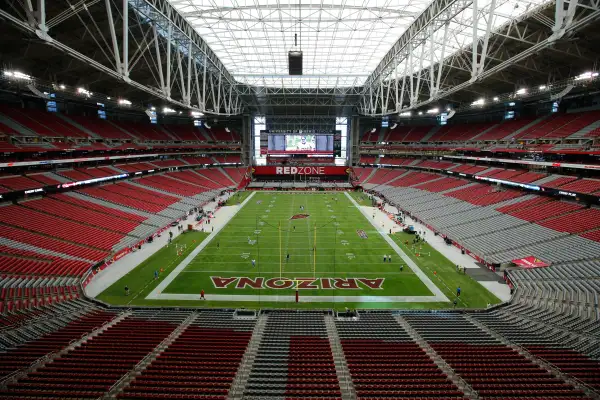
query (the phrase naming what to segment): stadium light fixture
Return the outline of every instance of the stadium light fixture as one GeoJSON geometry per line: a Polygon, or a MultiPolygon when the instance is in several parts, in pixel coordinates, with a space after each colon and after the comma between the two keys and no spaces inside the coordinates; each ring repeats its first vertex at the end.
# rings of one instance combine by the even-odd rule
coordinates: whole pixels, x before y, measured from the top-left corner
{"type": "Polygon", "coordinates": [[[493,101],[497,101],[495,102],[499,101],[499,97],[495,96],[494,98],[493,96],[493,101]]]}
{"type": "Polygon", "coordinates": [[[191,116],[196,118],[204,116],[204,114],[200,112],[195,111],[191,111],[190,114],[191,116]]]}
{"type": "Polygon", "coordinates": [[[419,110],[418,115],[422,115],[423,113],[424,112],[420,111],[419,110]]]}
{"type": "Polygon", "coordinates": [[[163,113],[167,114],[169,113],[173,113],[176,111],[167,107],[164,107],[163,109],[163,113]]]}
{"type": "Polygon", "coordinates": [[[22,73],[18,71],[4,71],[4,75],[10,78],[24,80],[29,80],[33,79],[29,75],[22,73]]]}
{"type": "Polygon", "coordinates": [[[428,114],[435,114],[439,113],[439,108],[432,108],[427,111],[428,114]]]}
{"type": "Polygon", "coordinates": [[[111,100],[111,97],[109,96],[107,96],[107,100],[111,100]]]}
{"type": "Polygon", "coordinates": [[[575,80],[591,79],[591,78],[599,76],[597,72],[594,73],[590,71],[587,72],[583,73],[574,78],[576,79],[575,80]]]}
{"type": "Polygon", "coordinates": [[[547,86],[545,85],[541,85],[540,87],[539,85],[539,90],[543,90],[547,89],[547,86]]]}
{"type": "Polygon", "coordinates": [[[518,95],[525,94],[526,94],[527,90],[526,88],[522,88],[518,90],[514,93],[518,95]]]}
{"type": "Polygon", "coordinates": [[[128,106],[132,104],[131,101],[124,99],[119,99],[118,102],[118,104],[122,105],[126,105],[128,106]]]}
{"type": "Polygon", "coordinates": [[[64,84],[60,84],[59,87],[62,91],[63,90],[67,88],[66,87],[64,84]]]}
{"type": "Polygon", "coordinates": [[[149,108],[153,111],[154,111],[157,109],[153,106],[152,106],[149,108]]]}
{"type": "Polygon", "coordinates": [[[451,111],[451,107],[449,105],[447,108],[446,106],[446,111],[449,111],[447,112],[451,111]]]}
{"type": "Polygon", "coordinates": [[[88,96],[88,97],[91,96],[91,93],[87,90],[81,87],[77,89],[77,93],[80,94],[88,96]]]}
{"type": "Polygon", "coordinates": [[[409,117],[413,114],[409,111],[401,113],[398,115],[401,117],[409,117]]]}
{"type": "Polygon", "coordinates": [[[485,99],[483,98],[481,98],[471,103],[471,106],[483,106],[485,103],[485,99]]]}

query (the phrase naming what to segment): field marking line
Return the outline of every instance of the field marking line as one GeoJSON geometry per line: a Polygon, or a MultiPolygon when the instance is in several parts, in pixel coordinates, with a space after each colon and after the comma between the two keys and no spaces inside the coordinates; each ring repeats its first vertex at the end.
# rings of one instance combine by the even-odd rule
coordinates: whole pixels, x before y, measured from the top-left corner
{"type": "Polygon", "coordinates": [[[254,196],[256,192],[254,192],[246,198],[225,223],[218,227],[212,232],[191,252],[188,255],[180,264],[176,266],[174,270],[151,291],[145,299],[157,299],[160,292],[161,292],[185,269],[197,255],[203,251],[203,250],[213,238],[217,236],[220,231],[226,227],[229,223],[238,213],[254,196]]]}
{"type": "Polygon", "coordinates": [[[394,251],[403,259],[406,264],[419,278],[435,296],[440,302],[451,302],[444,294],[429,278],[407,254],[382,230],[377,226],[375,221],[371,219],[365,210],[345,191],[346,196],[363,215],[370,224],[375,228],[394,251]]]}
{"type": "MultiPolygon", "coordinates": [[[[186,270],[181,273],[216,273],[241,274],[254,271],[252,270],[186,270]]],[[[337,271],[336,269],[335,274],[341,274],[380,275],[405,275],[407,274],[396,271],[376,272],[362,272],[358,273],[355,271],[337,271]]],[[[301,274],[312,274],[312,271],[295,271],[291,272],[284,272],[284,275],[301,274]]],[[[259,275],[266,274],[279,274],[278,271],[269,272],[261,271],[259,275]]],[[[333,275],[333,270],[328,272],[317,272],[317,275],[324,275],[328,274],[333,275]]]]}
{"type": "MultiPolygon", "coordinates": [[[[406,303],[424,303],[441,302],[437,296],[370,296],[364,295],[360,296],[328,295],[319,296],[305,295],[300,294],[299,299],[299,303],[344,303],[348,302],[371,303],[393,303],[397,302],[406,303]]],[[[227,302],[235,301],[242,302],[265,302],[296,303],[295,295],[245,295],[209,294],[205,296],[207,300],[227,302]]],[[[200,300],[200,294],[181,294],[165,293],[157,296],[156,299],[165,300],[186,300],[195,301],[200,300]]]]}

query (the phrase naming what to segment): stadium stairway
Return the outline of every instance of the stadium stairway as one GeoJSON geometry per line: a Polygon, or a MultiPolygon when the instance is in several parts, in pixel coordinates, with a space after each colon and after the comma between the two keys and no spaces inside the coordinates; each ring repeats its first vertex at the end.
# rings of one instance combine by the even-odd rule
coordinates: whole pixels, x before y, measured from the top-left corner
{"type": "Polygon", "coordinates": [[[230,400],[236,399],[237,400],[242,399],[243,395],[249,376],[254,364],[264,332],[268,318],[266,314],[259,314],[256,321],[252,335],[245,353],[240,364],[227,397],[230,400]]]}
{"type": "Polygon", "coordinates": [[[543,121],[548,118],[548,116],[545,116],[538,118],[526,125],[516,130],[510,134],[499,140],[510,140],[515,137],[519,135],[521,133],[542,122],[543,121]]]}
{"type": "Polygon", "coordinates": [[[350,318],[338,318],[335,322],[358,399],[421,398],[433,399],[437,398],[450,399],[464,399],[464,394],[456,386],[411,337],[406,331],[394,318],[390,312],[361,312],[358,319],[350,318]]]}
{"type": "Polygon", "coordinates": [[[218,167],[217,170],[221,172],[225,177],[231,181],[231,185],[237,186],[238,183],[234,181],[231,176],[227,173],[223,167],[218,167]]]}
{"type": "Polygon", "coordinates": [[[500,126],[501,123],[496,123],[498,124],[493,124],[488,127],[480,132],[478,133],[474,136],[468,139],[470,141],[477,141],[478,139],[486,134],[499,126],[500,126]]]}
{"type": "Polygon", "coordinates": [[[335,321],[332,315],[329,314],[324,317],[329,340],[338,380],[340,384],[341,396],[342,400],[351,400],[356,399],[356,392],[351,377],[341,343],[337,330],[335,326],[335,321]]]}
{"type": "Polygon", "coordinates": [[[600,128],[600,120],[598,120],[587,126],[579,130],[566,138],[565,139],[582,139],[591,138],[587,136],[590,132],[594,131],[600,128]]]}
{"type": "Polygon", "coordinates": [[[109,124],[110,124],[115,127],[114,128],[119,130],[126,134],[127,135],[133,140],[142,140],[145,138],[140,138],[136,136],[123,127],[116,124],[109,120],[107,120],[109,124]]]}
{"type": "Polygon", "coordinates": [[[404,318],[431,346],[478,394],[480,398],[497,398],[508,399],[514,396],[525,396],[529,399],[539,399],[558,398],[571,399],[585,397],[585,392],[557,377],[548,370],[526,357],[504,340],[489,332],[461,314],[448,312],[439,314],[425,314],[405,313],[404,318]]]}
{"type": "Polygon", "coordinates": [[[122,206],[118,204],[76,192],[67,192],[65,195],[81,200],[96,204],[104,207],[108,207],[120,211],[138,215],[147,218],[142,222],[145,224],[157,227],[161,227],[165,226],[171,222],[172,219],[133,208],[122,206]]]}
{"type": "Polygon", "coordinates": [[[441,126],[433,126],[420,140],[420,142],[426,142],[438,132],[441,128],[441,126]]]}
{"type": "Polygon", "coordinates": [[[489,327],[489,326],[468,314],[464,314],[465,320],[469,322],[508,347],[512,349],[529,361],[534,364],[551,373],[552,376],[563,381],[577,390],[582,392],[592,398],[597,398],[597,394],[591,388],[586,385],[581,385],[580,381],[572,378],[567,374],[565,374],[558,368],[552,364],[536,356],[528,351],[525,347],[519,346],[489,327]]]}
{"type": "Polygon", "coordinates": [[[341,400],[341,393],[325,325],[323,313],[317,312],[307,312],[301,313],[281,311],[270,313],[267,322],[260,344],[259,349],[244,390],[243,398],[248,400],[263,399],[277,400],[282,398],[293,399],[312,397],[317,397],[323,400],[341,400]]]}
{"type": "Polygon", "coordinates": [[[37,253],[41,255],[46,255],[58,257],[71,260],[75,260],[88,262],[91,264],[94,262],[91,260],[66,254],[51,250],[46,249],[30,244],[20,242],[4,237],[0,237],[0,245],[2,245],[14,248],[14,249],[25,250],[37,253]]]}
{"type": "Polygon", "coordinates": [[[399,324],[433,361],[450,379],[458,389],[464,393],[466,398],[471,399],[477,399],[479,394],[465,381],[446,363],[442,357],[440,357],[424,338],[411,326],[402,315],[396,315],[394,318],[399,324]]]}
{"type": "Polygon", "coordinates": [[[177,340],[182,333],[194,322],[198,315],[196,312],[192,312],[159,344],[129,371],[118,380],[105,395],[105,397],[114,398],[126,387],[130,385],[132,381],[144,371],[146,367],[156,360],[158,356],[177,340]]]}
{"type": "MultiPolygon", "coordinates": [[[[72,340],[58,350],[49,353],[44,356],[37,359],[32,363],[24,368],[17,371],[4,379],[0,384],[0,398],[4,397],[21,396],[25,397],[28,395],[19,391],[19,385],[20,381],[26,380],[34,375],[41,369],[48,365],[53,364],[53,361],[58,359],[90,340],[105,332],[112,327],[120,323],[131,315],[131,311],[124,311],[109,319],[104,319],[102,325],[95,327],[87,326],[94,329],[73,340],[72,340]]],[[[27,386],[29,383],[25,383],[27,386]]],[[[27,390],[25,387],[23,390],[27,390]]]]}
{"type": "MultiPolygon", "coordinates": [[[[138,364],[139,369],[130,373],[135,375],[116,397],[124,399],[153,399],[176,398],[216,400],[225,400],[250,340],[255,321],[246,319],[234,319],[232,310],[201,310],[196,315],[183,321],[187,326],[181,328],[180,334],[174,333],[158,347],[166,346],[152,361],[138,364]],[[142,369],[143,363],[147,366],[142,369]]],[[[164,310],[162,318],[166,318],[172,310],[164,310]]]]}
{"type": "Polygon", "coordinates": [[[102,137],[96,133],[88,129],[70,118],[65,115],[61,113],[56,113],[57,116],[69,124],[73,126],[83,132],[84,132],[91,137],[97,139],[102,139],[102,137]]]}
{"type": "Polygon", "coordinates": [[[185,196],[181,195],[151,186],[145,185],[137,180],[138,181],[126,181],[129,185],[137,187],[169,196],[179,198],[179,201],[168,206],[171,208],[187,212],[190,206],[196,206],[195,202],[185,196]]]}
{"type": "Polygon", "coordinates": [[[2,113],[0,113],[0,123],[10,128],[14,132],[18,133],[22,136],[39,136],[35,132],[31,130],[26,128],[20,124],[14,121],[2,113]]]}
{"type": "Polygon", "coordinates": [[[366,178],[362,179],[362,176],[361,177],[362,181],[361,182],[361,184],[369,183],[367,182],[374,176],[377,171],[377,168],[373,168],[373,169],[366,178]]]}

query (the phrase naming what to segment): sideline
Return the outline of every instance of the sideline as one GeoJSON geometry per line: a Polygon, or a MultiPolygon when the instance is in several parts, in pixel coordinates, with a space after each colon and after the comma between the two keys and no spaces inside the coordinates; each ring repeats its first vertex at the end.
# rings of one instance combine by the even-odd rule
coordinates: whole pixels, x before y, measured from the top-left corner
{"type": "MultiPolygon", "coordinates": [[[[406,263],[434,295],[430,296],[369,296],[365,295],[347,296],[342,295],[304,296],[300,295],[299,301],[305,303],[309,302],[320,303],[352,302],[369,303],[384,303],[393,302],[402,303],[415,302],[420,303],[443,302],[449,302],[448,298],[439,289],[398,246],[394,241],[390,238],[371,221],[365,210],[358,205],[346,191],[346,195],[354,205],[374,227],[377,232],[381,234],[386,241],[406,263]]],[[[220,229],[208,237],[173,270],[146,298],[154,300],[185,300],[196,301],[200,300],[200,294],[162,293],[165,288],[184,270],[220,230],[220,229]]],[[[206,297],[213,301],[230,302],[234,301],[243,302],[256,302],[260,301],[290,303],[296,302],[295,295],[245,295],[223,294],[208,294],[206,297]]],[[[228,222],[234,217],[253,196],[255,192],[247,198],[231,217],[228,222]]],[[[205,273],[208,271],[184,271],[187,272],[201,272],[205,273]]],[[[244,271],[235,271],[239,273],[244,271]]]]}
{"type": "MultiPolygon", "coordinates": [[[[149,293],[146,299],[161,299],[163,298],[161,294],[164,289],[180,274],[209,243],[237,214],[254,196],[256,192],[252,192],[229,217],[227,221],[219,226],[204,239],[178,266],[149,293]]],[[[220,209],[220,211],[226,210],[226,207],[220,209]]]]}
{"type": "MultiPolygon", "coordinates": [[[[320,296],[304,295],[300,292],[299,299],[299,303],[343,303],[347,302],[368,303],[392,303],[396,302],[401,303],[423,303],[440,302],[441,300],[435,296],[360,296],[326,295],[320,296]]],[[[245,302],[267,302],[296,303],[295,295],[248,295],[206,294],[206,299],[211,301],[232,302],[230,301],[245,302]]],[[[178,294],[167,293],[160,294],[158,298],[162,300],[200,300],[200,294],[178,294]]]]}
{"type": "Polygon", "coordinates": [[[393,250],[401,257],[408,267],[412,270],[434,295],[437,300],[435,301],[445,302],[449,302],[449,300],[443,293],[416,264],[386,233],[377,226],[375,221],[370,218],[366,210],[357,203],[352,196],[351,197],[346,191],[345,194],[354,205],[373,226],[393,250]]]}

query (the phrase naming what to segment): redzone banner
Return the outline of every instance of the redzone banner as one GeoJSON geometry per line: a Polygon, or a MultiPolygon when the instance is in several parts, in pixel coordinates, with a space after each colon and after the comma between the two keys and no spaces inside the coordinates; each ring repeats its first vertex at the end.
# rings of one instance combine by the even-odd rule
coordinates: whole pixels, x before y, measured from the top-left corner
{"type": "Polygon", "coordinates": [[[253,175],[331,175],[333,176],[348,175],[352,169],[344,166],[323,166],[319,167],[313,166],[255,166],[253,169],[253,175]]]}
{"type": "Polygon", "coordinates": [[[550,265],[549,264],[533,256],[529,256],[521,259],[518,259],[512,260],[513,263],[523,268],[538,268],[547,267],[550,265]]]}

